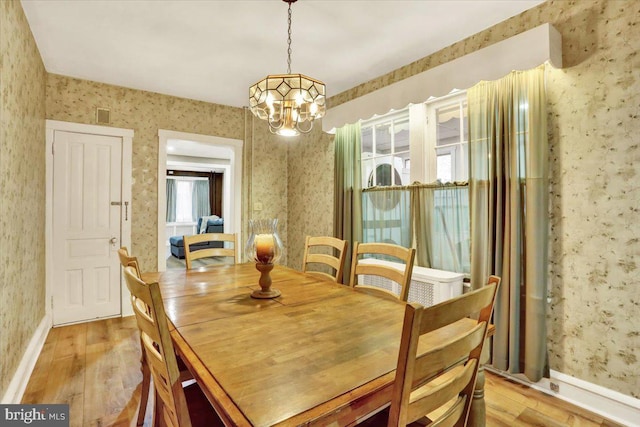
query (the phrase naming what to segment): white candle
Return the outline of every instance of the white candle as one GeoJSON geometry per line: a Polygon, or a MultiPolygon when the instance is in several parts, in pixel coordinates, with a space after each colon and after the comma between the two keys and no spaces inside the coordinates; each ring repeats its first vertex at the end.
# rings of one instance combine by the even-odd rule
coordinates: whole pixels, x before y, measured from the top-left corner
{"type": "Polygon", "coordinates": [[[273,259],[275,254],[274,245],[274,238],[272,234],[258,234],[255,238],[256,256],[257,260],[262,263],[269,264],[273,259]]]}

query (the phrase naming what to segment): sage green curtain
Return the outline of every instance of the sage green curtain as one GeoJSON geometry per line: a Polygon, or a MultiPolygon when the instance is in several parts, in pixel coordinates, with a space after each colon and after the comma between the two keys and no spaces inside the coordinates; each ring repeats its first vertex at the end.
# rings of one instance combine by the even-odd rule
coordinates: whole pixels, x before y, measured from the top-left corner
{"type": "Polygon", "coordinates": [[[471,279],[473,289],[483,285],[491,273],[500,276],[502,281],[496,304],[494,318],[496,334],[493,340],[493,364],[496,368],[513,373],[524,373],[531,381],[539,381],[547,372],[547,353],[545,320],[547,287],[548,205],[548,152],[544,66],[532,70],[512,73],[497,81],[482,82],[467,91],[468,99],[470,166],[471,252],[471,279]]]}
{"type": "Polygon", "coordinates": [[[361,173],[360,157],[361,153],[361,132],[360,123],[346,125],[341,128],[337,129],[334,144],[335,155],[334,182],[334,204],[334,236],[348,241],[348,246],[343,278],[350,278],[351,250],[355,241],[362,241],[361,173]]]}
{"type": "Polygon", "coordinates": [[[433,249],[431,227],[434,208],[433,192],[424,187],[424,192],[417,188],[411,191],[411,200],[412,212],[414,212],[414,217],[412,223],[412,234],[415,238],[415,243],[414,247],[416,248],[415,265],[430,268],[432,267],[432,259],[433,249]]]}
{"type": "Polygon", "coordinates": [[[176,183],[175,179],[166,178],[166,200],[167,204],[166,213],[166,222],[170,223],[175,222],[176,218],[176,206],[177,194],[176,183]]]}

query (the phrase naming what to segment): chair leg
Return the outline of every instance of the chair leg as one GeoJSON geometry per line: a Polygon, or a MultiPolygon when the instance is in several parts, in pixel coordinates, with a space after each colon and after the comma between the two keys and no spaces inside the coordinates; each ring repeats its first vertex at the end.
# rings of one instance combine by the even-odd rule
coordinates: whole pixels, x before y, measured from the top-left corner
{"type": "Polygon", "coordinates": [[[142,379],[141,390],[140,403],[136,425],[141,427],[144,423],[149,396],[151,375],[150,370],[146,362],[144,351],[144,347],[142,347],[141,364],[142,379]]]}
{"type": "Polygon", "coordinates": [[[154,390],[154,401],[153,412],[152,427],[159,427],[162,417],[162,413],[161,415],[162,410],[161,408],[163,404],[156,390],[154,390]]]}

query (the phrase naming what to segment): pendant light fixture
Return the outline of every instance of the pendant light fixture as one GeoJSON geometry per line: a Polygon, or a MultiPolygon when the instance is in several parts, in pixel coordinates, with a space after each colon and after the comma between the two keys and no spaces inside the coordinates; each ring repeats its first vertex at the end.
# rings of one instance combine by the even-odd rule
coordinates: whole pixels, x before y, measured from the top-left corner
{"type": "Polygon", "coordinates": [[[273,133],[285,136],[293,136],[303,133],[309,133],[312,129],[314,120],[323,117],[325,113],[325,86],[323,82],[301,74],[291,74],[291,5],[298,0],[283,0],[288,6],[288,39],[287,62],[287,74],[269,75],[249,88],[249,107],[255,116],[268,122],[269,130],[273,133]]]}

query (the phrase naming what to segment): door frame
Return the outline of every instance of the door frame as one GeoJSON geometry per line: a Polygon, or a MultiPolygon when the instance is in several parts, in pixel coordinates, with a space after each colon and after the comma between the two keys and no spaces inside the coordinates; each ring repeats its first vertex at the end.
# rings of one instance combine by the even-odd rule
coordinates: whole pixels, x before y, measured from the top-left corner
{"type": "MultiPolygon", "coordinates": [[[[53,280],[53,146],[55,131],[61,131],[118,137],[122,139],[121,200],[129,201],[128,220],[125,222],[125,212],[121,208],[121,234],[120,238],[121,246],[131,247],[132,199],[132,141],[134,134],[133,129],[128,129],[53,120],[46,120],[46,196],[45,207],[46,211],[45,234],[45,258],[46,262],[45,273],[46,290],[45,295],[45,312],[53,325],[52,310],[54,285],[53,280]]],[[[120,313],[122,317],[133,315],[133,311],[129,299],[129,292],[121,275],[120,285],[121,291],[121,302],[120,313]]]]}
{"type": "MultiPolygon", "coordinates": [[[[158,228],[157,232],[158,238],[158,257],[157,261],[158,271],[166,271],[166,184],[167,142],[172,139],[192,141],[228,148],[232,153],[229,166],[230,172],[224,179],[229,179],[229,186],[224,186],[231,191],[224,190],[223,209],[223,217],[228,212],[232,212],[228,218],[224,218],[224,233],[236,233],[238,237],[237,242],[242,242],[241,212],[242,176],[242,168],[243,140],[237,139],[160,129],[158,129],[158,192],[157,196],[158,204],[158,228]]],[[[240,248],[244,246],[237,243],[237,254],[240,255],[240,248]]]]}

